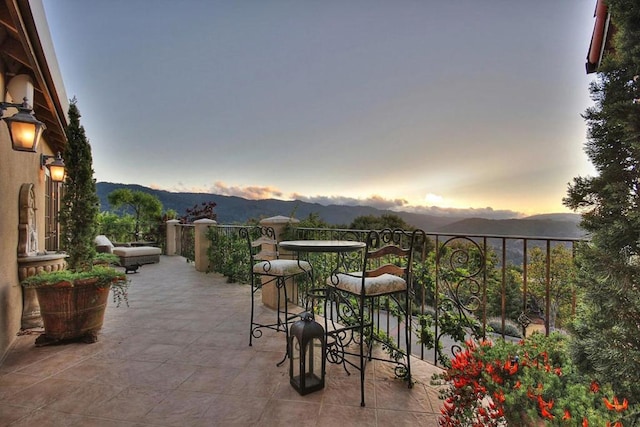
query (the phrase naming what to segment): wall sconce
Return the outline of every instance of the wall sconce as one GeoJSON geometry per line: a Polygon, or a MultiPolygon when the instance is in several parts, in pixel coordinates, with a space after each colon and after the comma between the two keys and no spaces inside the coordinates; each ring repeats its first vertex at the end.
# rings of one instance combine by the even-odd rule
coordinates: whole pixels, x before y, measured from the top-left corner
{"type": "Polygon", "coordinates": [[[64,181],[65,175],[65,165],[60,153],[59,151],[56,156],[48,155],[41,154],[41,168],[48,167],[52,181],[56,182],[60,182],[64,181]],[[46,162],[50,159],[53,159],[53,161],[49,163],[46,162]]]}
{"type": "Polygon", "coordinates": [[[33,112],[27,101],[25,97],[23,104],[17,104],[5,102],[0,102],[0,115],[8,108],[17,108],[18,112],[11,117],[2,118],[7,124],[13,150],[20,151],[36,152],[41,135],[46,128],[45,124],[34,117],[33,112]]]}

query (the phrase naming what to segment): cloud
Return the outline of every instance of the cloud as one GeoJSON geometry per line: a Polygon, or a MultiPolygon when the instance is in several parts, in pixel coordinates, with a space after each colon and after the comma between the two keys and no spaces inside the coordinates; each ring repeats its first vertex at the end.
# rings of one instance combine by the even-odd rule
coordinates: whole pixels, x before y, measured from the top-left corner
{"type": "Polygon", "coordinates": [[[241,197],[252,200],[271,199],[275,199],[282,198],[283,194],[280,190],[274,187],[266,186],[248,186],[244,187],[238,186],[229,186],[218,180],[213,186],[209,188],[207,192],[220,195],[241,197]]]}
{"type": "Polygon", "coordinates": [[[181,182],[178,182],[177,184],[171,187],[165,187],[158,184],[153,183],[149,185],[149,187],[156,190],[160,190],[172,192],[191,193],[210,193],[209,188],[202,186],[188,186],[181,182]]]}
{"type": "MultiPolygon", "coordinates": [[[[480,208],[465,208],[467,209],[421,205],[412,205],[404,198],[387,199],[379,195],[374,195],[364,198],[358,198],[339,196],[307,196],[297,193],[293,193],[288,197],[284,197],[284,193],[276,187],[266,186],[230,186],[218,180],[210,187],[187,187],[181,182],[167,191],[180,192],[207,193],[228,196],[234,196],[252,200],[272,199],[291,200],[297,200],[309,203],[314,203],[326,206],[331,205],[354,206],[368,206],[383,210],[399,211],[427,215],[466,218],[471,217],[493,219],[509,219],[526,217],[525,213],[509,210],[497,210],[490,207],[480,208]]],[[[152,184],[150,188],[163,189],[158,185],[152,184]]],[[[436,196],[432,194],[431,200],[436,200],[436,196]]]]}
{"type": "Polygon", "coordinates": [[[525,213],[509,210],[496,210],[490,207],[480,208],[468,208],[464,209],[433,206],[407,206],[401,209],[404,212],[437,216],[444,216],[451,217],[468,218],[505,219],[521,218],[527,216],[525,213]]]}
{"type": "Polygon", "coordinates": [[[473,217],[491,219],[506,219],[521,218],[527,216],[523,213],[510,210],[497,210],[490,207],[480,208],[468,208],[464,209],[421,205],[410,205],[408,201],[402,198],[392,199],[386,199],[378,195],[373,195],[366,198],[353,198],[338,196],[306,196],[295,193],[291,195],[292,199],[310,203],[314,203],[326,205],[369,206],[383,210],[399,211],[427,215],[466,218],[473,217]]]}
{"type": "Polygon", "coordinates": [[[381,209],[387,209],[391,210],[398,209],[408,204],[407,200],[399,198],[397,199],[386,199],[377,195],[373,195],[367,198],[357,198],[338,196],[305,196],[294,192],[291,196],[292,199],[310,203],[315,203],[323,205],[369,206],[381,209]]]}

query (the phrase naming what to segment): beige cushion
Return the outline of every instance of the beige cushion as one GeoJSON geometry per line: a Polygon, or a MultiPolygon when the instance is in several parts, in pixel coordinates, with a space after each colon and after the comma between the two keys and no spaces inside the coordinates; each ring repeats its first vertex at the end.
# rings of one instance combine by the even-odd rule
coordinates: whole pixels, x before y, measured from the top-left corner
{"type": "MultiPolygon", "coordinates": [[[[364,281],[365,290],[364,294],[368,296],[373,296],[386,294],[403,291],[407,289],[406,281],[401,277],[390,274],[383,274],[376,277],[367,277],[364,281]]],[[[336,275],[333,275],[327,279],[327,284],[341,290],[357,295],[361,295],[362,283],[362,273],[358,273],[348,274],[340,273],[336,275]]]]}
{"type": "Polygon", "coordinates": [[[119,256],[128,257],[137,256],[158,255],[162,252],[160,248],[147,246],[141,247],[117,247],[113,248],[112,253],[119,256]]]}
{"type": "Polygon", "coordinates": [[[100,248],[105,248],[104,252],[108,252],[111,253],[114,247],[114,246],[110,240],[104,235],[98,235],[94,240],[95,245],[100,248]]]}
{"type": "Polygon", "coordinates": [[[290,260],[278,259],[276,260],[264,261],[257,263],[253,266],[253,272],[257,274],[262,274],[274,276],[289,276],[302,273],[309,272],[312,270],[311,266],[308,262],[304,261],[290,260]]]}

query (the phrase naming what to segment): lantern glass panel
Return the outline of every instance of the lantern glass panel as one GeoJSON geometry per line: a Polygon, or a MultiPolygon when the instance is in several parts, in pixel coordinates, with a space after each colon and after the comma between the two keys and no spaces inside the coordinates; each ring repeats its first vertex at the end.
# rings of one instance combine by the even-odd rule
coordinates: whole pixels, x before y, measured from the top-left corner
{"type": "Polygon", "coordinates": [[[305,353],[306,360],[305,363],[306,368],[305,379],[305,384],[306,388],[318,386],[322,381],[323,376],[322,373],[322,356],[323,358],[322,344],[321,340],[317,338],[313,338],[307,343],[307,347],[305,353]]]}
{"type": "Polygon", "coordinates": [[[51,177],[51,179],[55,182],[60,182],[64,181],[65,175],[65,166],[63,165],[55,165],[51,164],[53,165],[49,165],[49,169],[51,177]]]}
{"type": "Polygon", "coordinates": [[[21,151],[36,151],[37,141],[36,136],[37,126],[33,123],[27,123],[14,121],[9,124],[11,135],[13,139],[14,149],[21,151]]]}
{"type": "Polygon", "coordinates": [[[302,385],[300,372],[301,372],[300,348],[300,344],[295,337],[291,337],[290,341],[291,351],[289,356],[290,358],[290,366],[291,372],[290,377],[292,382],[295,382],[298,391],[302,385]]]}

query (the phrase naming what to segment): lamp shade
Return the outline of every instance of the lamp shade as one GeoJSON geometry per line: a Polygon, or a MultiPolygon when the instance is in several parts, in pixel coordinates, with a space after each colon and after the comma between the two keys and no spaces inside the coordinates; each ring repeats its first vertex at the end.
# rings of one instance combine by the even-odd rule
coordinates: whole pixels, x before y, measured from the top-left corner
{"type": "Polygon", "coordinates": [[[59,151],[56,156],[52,156],[41,154],[41,167],[46,166],[49,170],[50,175],[51,179],[55,182],[60,182],[64,181],[65,177],[65,164],[59,151]],[[49,163],[46,162],[51,159],[53,159],[53,161],[49,163]]]}
{"type": "Polygon", "coordinates": [[[13,150],[22,151],[36,152],[40,139],[45,128],[45,124],[36,119],[29,108],[18,108],[18,112],[14,115],[3,119],[7,124],[12,144],[13,150]]]}
{"type": "Polygon", "coordinates": [[[46,166],[49,168],[51,179],[55,182],[60,182],[64,181],[65,175],[65,167],[64,163],[60,163],[59,164],[57,160],[52,163],[46,166]]]}

